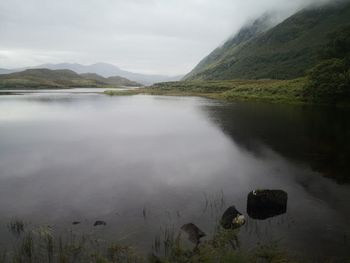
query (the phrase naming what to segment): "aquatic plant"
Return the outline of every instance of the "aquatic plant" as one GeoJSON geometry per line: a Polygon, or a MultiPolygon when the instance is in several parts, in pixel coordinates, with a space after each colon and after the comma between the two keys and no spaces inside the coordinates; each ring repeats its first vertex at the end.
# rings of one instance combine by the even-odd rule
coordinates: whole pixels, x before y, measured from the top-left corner
{"type": "Polygon", "coordinates": [[[18,238],[24,231],[25,225],[24,221],[23,221],[19,219],[12,219],[8,224],[8,228],[12,234],[18,238]]]}

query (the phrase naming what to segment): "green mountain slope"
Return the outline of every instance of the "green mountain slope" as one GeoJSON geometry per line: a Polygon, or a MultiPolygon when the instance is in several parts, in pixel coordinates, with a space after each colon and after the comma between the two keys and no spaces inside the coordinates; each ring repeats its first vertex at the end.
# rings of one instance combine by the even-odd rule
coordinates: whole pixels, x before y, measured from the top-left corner
{"type": "Polygon", "coordinates": [[[228,41],[221,47],[215,50],[195,67],[185,78],[185,80],[213,80],[236,79],[259,79],[263,78],[286,79],[290,79],[304,76],[306,71],[315,65],[319,60],[318,55],[320,48],[324,46],[328,41],[328,35],[342,27],[350,24],[350,5],[349,0],[341,3],[334,3],[315,8],[311,8],[303,10],[290,17],[281,23],[268,30],[264,30],[264,23],[258,21],[251,26],[243,29],[232,39],[228,41]],[[249,35],[244,33],[249,31],[249,35]]]}
{"type": "Polygon", "coordinates": [[[140,86],[141,84],[135,81],[132,81],[128,79],[118,76],[113,76],[106,78],[94,73],[86,73],[80,75],[86,79],[95,80],[101,83],[113,85],[126,86],[140,86]]]}
{"type": "Polygon", "coordinates": [[[101,87],[134,86],[138,86],[139,84],[133,81],[116,76],[116,77],[105,78],[96,74],[84,74],[80,75],[70,70],[61,70],[39,69],[29,69],[24,71],[0,75],[0,88],[5,89],[12,89],[55,88],[89,87],[101,87]]]}

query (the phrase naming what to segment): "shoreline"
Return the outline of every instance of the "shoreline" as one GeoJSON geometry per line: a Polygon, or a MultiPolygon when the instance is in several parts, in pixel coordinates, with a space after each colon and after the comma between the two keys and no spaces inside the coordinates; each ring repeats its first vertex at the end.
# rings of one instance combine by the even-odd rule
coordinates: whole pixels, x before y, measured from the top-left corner
{"type": "Polygon", "coordinates": [[[323,101],[316,101],[303,95],[304,87],[306,83],[306,78],[304,78],[289,80],[235,80],[213,81],[183,81],[158,83],[148,87],[144,87],[136,89],[119,91],[105,91],[104,94],[111,96],[153,95],[162,96],[186,96],[202,97],[210,99],[214,99],[227,102],[242,101],[261,102],[277,104],[308,105],[323,106],[346,107],[350,107],[350,102],[339,102],[335,104],[323,101]]]}

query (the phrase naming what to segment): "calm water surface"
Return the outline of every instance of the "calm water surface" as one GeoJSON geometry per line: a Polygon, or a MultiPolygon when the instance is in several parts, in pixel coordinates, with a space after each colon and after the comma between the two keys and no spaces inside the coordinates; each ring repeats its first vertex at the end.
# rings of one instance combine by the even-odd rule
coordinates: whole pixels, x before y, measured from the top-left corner
{"type": "Polygon", "coordinates": [[[10,238],[6,225],[12,218],[20,218],[33,225],[50,225],[58,232],[64,229],[93,233],[100,237],[134,245],[143,250],[150,249],[154,236],[167,226],[176,229],[186,223],[193,222],[208,234],[213,232],[216,223],[226,208],[232,205],[248,217],[248,222],[240,229],[239,238],[242,246],[249,248],[261,243],[279,242],[282,246],[288,247],[292,254],[317,261],[321,258],[332,258],[340,260],[350,255],[350,163],[350,111],[342,109],[300,106],[288,106],[252,103],[225,103],[199,98],[144,96],[110,97],[99,94],[53,92],[47,93],[34,93],[0,96],[0,246],[5,246],[10,238]],[[288,194],[288,208],[285,214],[264,220],[250,219],[246,214],[247,193],[256,188],[284,189],[288,194]],[[96,219],[107,221],[107,226],[97,228],[92,226],[96,219]],[[72,226],[72,221],[81,221],[80,225],[72,226]]]}

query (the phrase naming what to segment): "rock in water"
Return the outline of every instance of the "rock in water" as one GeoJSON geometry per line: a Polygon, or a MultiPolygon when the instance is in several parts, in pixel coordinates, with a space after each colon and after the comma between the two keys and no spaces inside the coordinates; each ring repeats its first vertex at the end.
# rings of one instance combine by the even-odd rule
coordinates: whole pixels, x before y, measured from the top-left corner
{"type": "Polygon", "coordinates": [[[205,236],[206,234],[201,230],[194,224],[193,223],[189,223],[182,226],[181,229],[182,230],[188,234],[188,239],[192,242],[196,244],[199,244],[201,238],[205,236]]]}
{"type": "Polygon", "coordinates": [[[287,209],[287,205],[288,195],[285,191],[281,190],[254,190],[248,194],[247,207],[247,212],[250,217],[254,219],[258,219],[262,220],[265,219],[286,213],[287,209]]]}
{"type": "Polygon", "coordinates": [[[235,229],[240,227],[245,224],[245,217],[234,207],[236,206],[231,206],[225,211],[222,217],[220,222],[221,226],[225,229],[235,229]]]}
{"type": "Polygon", "coordinates": [[[102,225],[105,226],[106,224],[106,222],[101,220],[97,220],[99,221],[95,221],[94,226],[98,226],[102,225]]]}

